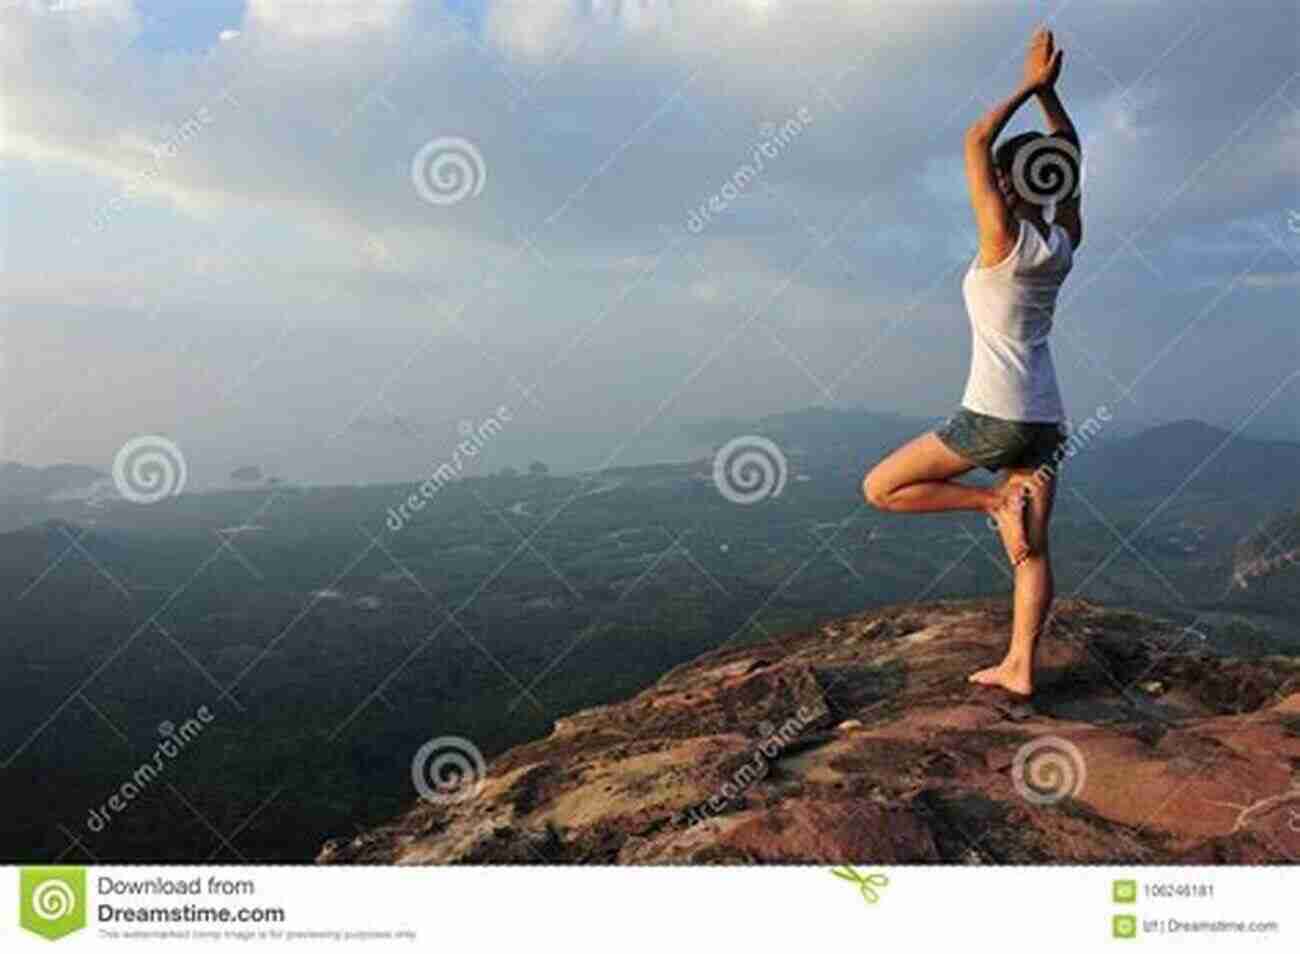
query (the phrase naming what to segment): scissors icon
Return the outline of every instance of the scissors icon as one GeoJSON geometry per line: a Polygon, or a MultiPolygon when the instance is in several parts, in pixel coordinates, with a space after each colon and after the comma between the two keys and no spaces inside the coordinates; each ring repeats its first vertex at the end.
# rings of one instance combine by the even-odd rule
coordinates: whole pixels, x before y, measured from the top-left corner
{"type": "Polygon", "coordinates": [[[889,885],[889,878],[883,874],[875,873],[864,876],[846,864],[831,870],[832,875],[856,884],[865,901],[870,904],[878,903],[880,896],[876,888],[883,888],[889,885]]]}

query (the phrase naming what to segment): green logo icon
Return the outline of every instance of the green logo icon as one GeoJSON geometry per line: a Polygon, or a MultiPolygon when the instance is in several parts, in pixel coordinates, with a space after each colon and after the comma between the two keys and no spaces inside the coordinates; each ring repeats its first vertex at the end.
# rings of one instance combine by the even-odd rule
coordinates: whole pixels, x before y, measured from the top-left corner
{"type": "Polygon", "coordinates": [[[879,890],[889,885],[888,877],[880,873],[874,873],[863,875],[848,865],[843,865],[831,870],[832,875],[855,884],[863,898],[869,904],[876,904],[880,899],[879,890]]]}
{"type": "Polygon", "coordinates": [[[79,867],[40,867],[20,869],[19,923],[22,927],[49,940],[57,940],[86,926],[86,869],[79,867]]]}
{"type": "Polygon", "coordinates": [[[1114,880],[1112,890],[1112,899],[1114,903],[1135,903],[1137,899],[1137,882],[1134,880],[1114,880]]]}
{"type": "Polygon", "coordinates": [[[1137,937],[1137,918],[1133,915],[1114,915],[1112,923],[1112,929],[1113,937],[1119,939],[1133,939],[1137,937]]]}

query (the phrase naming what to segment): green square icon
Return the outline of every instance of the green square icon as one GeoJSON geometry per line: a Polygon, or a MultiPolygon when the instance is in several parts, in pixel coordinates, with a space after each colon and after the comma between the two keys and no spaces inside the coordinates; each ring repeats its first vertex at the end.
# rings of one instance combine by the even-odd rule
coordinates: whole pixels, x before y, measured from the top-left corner
{"type": "Polygon", "coordinates": [[[86,870],[79,867],[39,867],[20,869],[19,923],[22,927],[49,940],[57,940],[86,926],[86,870]]]}
{"type": "Polygon", "coordinates": [[[1114,903],[1135,903],[1137,899],[1137,882],[1134,880],[1114,880],[1112,890],[1112,899],[1114,903]]]}
{"type": "Polygon", "coordinates": [[[1135,915],[1114,915],[1112,922],[1112,932],[1114,938],[1123,939],[1133,939],[1137,937],[1137,919],[1135,915]]]}

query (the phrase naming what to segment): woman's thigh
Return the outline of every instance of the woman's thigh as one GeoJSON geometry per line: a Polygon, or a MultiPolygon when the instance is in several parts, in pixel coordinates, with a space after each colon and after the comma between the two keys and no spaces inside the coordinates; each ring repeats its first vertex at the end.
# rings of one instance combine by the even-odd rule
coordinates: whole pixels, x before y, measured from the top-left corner
{"type": "Polygon", "coordinates": [[[904,486],[920,482],[946,480],[965,474],[978,466],[951,449],[931,431],[910,441],[887,456],[868,473],[864,481],[864,489],[869,498],[878,495],[886,495],[904,486]]]}

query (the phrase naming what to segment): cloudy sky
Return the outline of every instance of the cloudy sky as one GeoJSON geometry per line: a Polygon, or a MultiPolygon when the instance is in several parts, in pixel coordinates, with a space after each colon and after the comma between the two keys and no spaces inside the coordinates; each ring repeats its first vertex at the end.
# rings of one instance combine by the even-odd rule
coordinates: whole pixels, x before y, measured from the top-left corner
{"type": "MultiPolygon", "coordinates": [[[[749,415],[823,404],[939,417],[959,401],[970,351],[958,282],[976,247],[959,164],[962,129],[984,106],[1012,91],[1029,30],[1047,18],[1067,53],[1061,91],[1084,136],[1086,239],[1058,311],[1057,364],[1076,419],[1104,403],[1132,423],[1193,417],[1256,434],[1300,439],[1300,109],[1300,32],[1296,4],[1261,0],[469,0],[3,0],[3,436],[0,459],[110,467],[116,450],[137,435],[166,435],[185,450],[196,486],[218,482],[239,463],[309,481],[412,477],[447,454],[460,426],[511,409],[497,463],[550,455],[556,469],[673,457],[678,422],[709,415],[749,415]],[[761,175],[731,182],[759,148],[765,153],[761,175]]],[[[1039,121],[1030,106],[1012,129],[1039,121]]]]}

